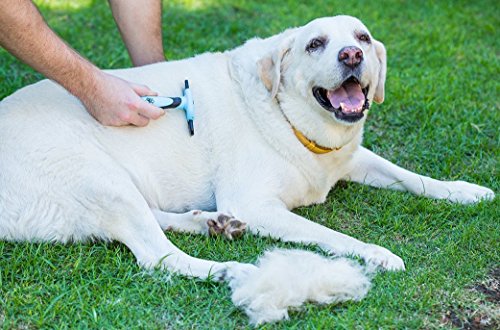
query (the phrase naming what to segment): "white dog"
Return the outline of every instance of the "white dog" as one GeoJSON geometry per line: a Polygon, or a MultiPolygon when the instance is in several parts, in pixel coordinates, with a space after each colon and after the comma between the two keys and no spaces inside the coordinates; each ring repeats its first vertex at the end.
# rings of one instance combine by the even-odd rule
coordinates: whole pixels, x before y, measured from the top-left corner
{"type": "Polygon", "coordinates": [[[462,203],[472,203],[495,197],[490,189],[461,181],[445,182],[412,173],[397,166],[360,146],[364,124],[371,102],[383,102],[386,71],[386,50],[359,20],[346,16],[317,19],[302,27],[291,29],[267,39],[254,39],[231,51],[205,54],[190,59],[110,72],[119,77],[146,84],[161,95],[180,95],[184,78],[189,77],[196,106],[195,135],[190,137],[182,110],[173,110],[144,128],[129,127],[117,128],[100,126],[84,109],[79,101],[55,83],[45,80],[22,89],[0,102],[0,239],[16,241],[79,241],[91,238],[121,241],[134,253],[139,264],[145,267],[161,266],[171,271],[195,277],[229,280],[235,303],[244,307],[255,324],[287,317],[287,306],[298,306],[305,300],[327,302],[362,298],[370,285],[360,266],[341,258],[333,260],[302,251],[269,251],[257,265],[201,260],[187,255],[174,246],[162,232],[167,229],[197,233],[220,233],[231,238],[240,234],[245,228],[254,234],[266,235],[286,241],[316,244],[334,255],[358,255],[366,261],[389,270],[404,270],[403,260],[382,247],[359,241],[290,212],[295,207],[322,202],[338,180],[349,180],[373,186],[409,191],[415,194],[462,203]]]}

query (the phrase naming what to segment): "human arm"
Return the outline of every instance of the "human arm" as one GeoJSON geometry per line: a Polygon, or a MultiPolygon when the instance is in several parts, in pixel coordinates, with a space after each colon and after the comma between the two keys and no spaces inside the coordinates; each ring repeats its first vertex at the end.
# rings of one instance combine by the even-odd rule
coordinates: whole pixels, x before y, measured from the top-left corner
{"type": "Polygon", "coordinates": [[[163,49],[161,25],[161,13],[162,9],[160,0],[137,0],[133,1],[113,0],[108,0],[115,20],[133,63],[135,67],[158,62],[165,61],[163,49]]]}
{"type": "Polygon", "coordinates": [[[150,119],[157,119],[165,112],[140,99],[139,95],[155,95],[155,93],[145,86],[133,84],[103,72],[76,52],[60,39],[46,24],[35,5],[30,0],[5,0],[0,2],[0,44],[18,58],[49,78],[57,82],[82,101],[88,112],[104,125],[118,126],[132,124],[139,126],[147,125],[150,119]]]}

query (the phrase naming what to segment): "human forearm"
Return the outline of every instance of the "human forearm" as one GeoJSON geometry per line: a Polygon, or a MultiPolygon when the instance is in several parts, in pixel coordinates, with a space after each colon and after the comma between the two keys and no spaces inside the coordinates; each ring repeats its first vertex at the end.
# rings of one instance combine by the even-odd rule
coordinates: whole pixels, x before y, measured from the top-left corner
{"type": "Polygon", "coordinates": [[[5,0],[0,2],[0,44],[17,57],[47,77],[56,81],[79,98],[84,91],[88,96],[94,88],[96,77],[99,73],[99,69],[78,54],[67,45],[49,28],[32,2],[27,0],[5,0]]]}
{"type": "Polygon", "coordinates": [[[157,94],[145,86],[134,84],[115,77],[102,71],[81,56],[66,44],[49,28],[32,2],[28,0],[0,0],[0,44],[17,57],[47,77],[57,82],[81,100],[88,112],[101,123],[105,125],[118,126],[132,124],[139,126],[147,125],[150,119],[157,119],[165,112],[142,100],[139,96],[157,94]]]}

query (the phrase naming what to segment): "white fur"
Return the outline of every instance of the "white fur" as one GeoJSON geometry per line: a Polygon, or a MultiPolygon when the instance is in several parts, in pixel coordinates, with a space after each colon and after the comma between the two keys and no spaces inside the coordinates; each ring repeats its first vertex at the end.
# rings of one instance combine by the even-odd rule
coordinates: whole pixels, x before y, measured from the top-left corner
{"type": "MultiPolygon", "coordinates": [[[[337,61],[338,50],[346,46],[358,46],[364,53],[361,78],[362,85],[370,85],[369,100],[382,100],[385,75],[385,51],[382,44],[374,40],[370,45],[356,40],[355,31],[369,31],[359,20],[345,15],[315,20],[303,27],[292,29],[267,39],[254,39],[239,48],[223,53],[205,54],[189,59],[109,72],[117,76],[147,85],[161,95],[181,95],[184,77],[189,77],[196,108],[195,135],[190,137],[183,111],[173,110],[144,128],[130,127],[115,128],[101,126],[87,113],[79,101],[53,82],[45,80],[22,89],[0,102],[0,239],[18,241],[77,241],[95,238],[121,241],[134,253],[139,264],[145,267],[160,266],[188,276],[221,278],[227,270],[252,271],[256,266],[231,262],[222,263],[194,258],[181,251],[166,238],[162,230],[166,228],[207,234],[206,220],[212,213],[198,215],[190,210],[229,213],[245,222],[251,233],[271,236],[286,241],[318,245],[327,251],[339,255],[358,255],[369,263],[391,270],[404,270],[403,260],[383,247],[362,242],[290,212],[295,207],[323,202],[331,188],[341,179],[407,191],[422,195],[463,203],[471,203],[494,197],[492,190],[468,183],[440,181],[406,171],[360,146],[364,119],[354,124],[343,124],[317,103],[310,90],[317,84],[331,89],[343,82],[343,65],[337,61]],[[343,147],[340,151],[319,155],[311,153],[294,136],[291,125],[299,129],[309,138],[326,147],[343,147]],[[323,51],[309,54],[305,50],[310,38],[325,36],[329,41],[323,51]]],[[[282,283],[291,286],[295,282],[293,278],[282,283]]],[[[359,291],[349,292],[354,297],[359,291]]]]}
{"type": "MultiPolygon", "coordinates": [[[[243,308],[253,324],[259,324],[288,318],[288,309],[300,307],[304,302],[310,302],[322,304],[336,303],[351,300],[361,300],[369,290],[370,281],[363,268],[351,260],[340,258],[332,260],[307,251],[297,250],[281,250],[278,249],[266,252],[258,261],[257,268],[238,276],[228,282],[232,290],[232,300],[234,304],[243,308]]],[[[231,269],[227,274],[231,278],[232,274],[231,269]]]]}

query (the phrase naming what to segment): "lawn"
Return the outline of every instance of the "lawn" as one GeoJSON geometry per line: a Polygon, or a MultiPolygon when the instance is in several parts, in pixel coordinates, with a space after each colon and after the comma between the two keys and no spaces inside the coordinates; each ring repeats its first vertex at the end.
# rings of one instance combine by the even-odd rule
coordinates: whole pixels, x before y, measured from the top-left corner
{"type": "MultiPolygon", "coordinates": [[[[500,8],[497,1],[302,1],[164,1],[163,27],[166,56],[171,60],[189,57],[197,53],[229,49],[254,36],[270,36],[288,27],[302,25],[316,17],[339,14],[358,16],[387,48],[389,61],[385,104],[374,106],[366,126],[364,145],[386,158],[410,170],[440,179],[469,181],[489,187],[499,194],[500,126],[499,96],[500,8]]],[[[291,312],[289,320],[261,327],[267,329],[371,329],[497,328],[500,323],[500,206],[499,199],[470,206],[455,205],[396,192],[343,183],[332,190],[325,204],[295,210],[300,214],[361,240],[385,246],[405,260],[407,271],[397,273],[381,273],[375,277],[372,289],[363,301],[329,306],[306,305],[303,309],[291,312]]],[[[145,272],[138,267],[132,254],[123,245],[101,243],[72,245],[12,243],[0,242],[0,325],[5,329],[71,328],[112,329],[249,329],[246,315],[231,304],[229,290],[226,285],[184,278],[159,271],[145,272]]],[[[115,69],[131,65],[105,1],[37,0],[37,4],[51,26],[72,46],[100,67],[115,69]]],[[[235,242],[191,235],[167,233],[168,237],[183,250],[197,257],[252,262],[265,250],[274,246],[294,246],[249,235],[235,242]]],[[[25,85],[44,78],[0,49],[0,99],[25,85]]]]}

